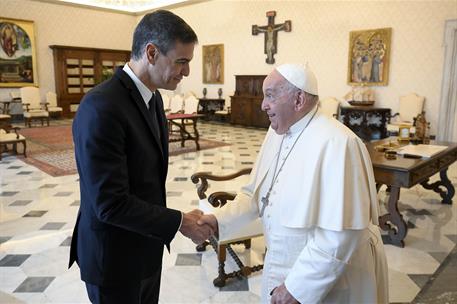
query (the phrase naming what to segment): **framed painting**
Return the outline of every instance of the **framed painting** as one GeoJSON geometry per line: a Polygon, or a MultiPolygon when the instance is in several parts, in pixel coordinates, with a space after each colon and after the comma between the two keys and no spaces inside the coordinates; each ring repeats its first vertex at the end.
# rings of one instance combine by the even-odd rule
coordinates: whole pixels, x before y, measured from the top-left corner
{"type": "Polygon", "coordinates": [[[203,83],[208,84],[224,84],[224,44],[216,44],[214,45],[210,45],[202,46],[202,50],[203,76],[203,83]]]}
{"type": "Polygon", "coordinates": [[[350,37],[348,63],[348,72],[347,79],[349,85],[363,85],[384,86],[388,84],[388,77],[390,53],[391,35],[392,28],[382,28],[378,29],[355,31],[350,31],[350,37]]]}
{"type": "Polygon", "coordinates": [[[34,33],[34,25],[33,21],[15,19],[11,19],[0,17],[0,87],[21,87],[25,86],[38,85],[36,57],[36,47],[34,33]]]}

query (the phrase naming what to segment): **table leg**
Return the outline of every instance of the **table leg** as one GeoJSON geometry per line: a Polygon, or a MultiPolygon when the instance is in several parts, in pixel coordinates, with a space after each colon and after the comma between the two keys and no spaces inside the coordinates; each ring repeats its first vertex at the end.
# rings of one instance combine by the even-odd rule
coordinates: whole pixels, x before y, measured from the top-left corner
{"type": "Polygon", "coordinates": [[[388,203],[388,213],[378,218],[381,229],[388,231],[389,236],[391,240],[392,244],[400,247],[404,247],[404,241],[403,241],[406,236],[408,229],[407,225],[403,218],[398,209],[398,202],[400,191],[400,187],[392,186],[388,203]]]}
{"type": "Polygon", "coordinates": [[[199,134],[197,128],[197,119],[193,119],[194,136],[194,138],[196,145],[196,149],[197,151],[200,150],[199,139],[199,134]]]}
{"type": "Polygon", "coordinates": [[[447,172],[448,168],[444,168],[444,169],[440,171],[440,176],[441,180],[430,184],[428,179],[420,184],[426,189],[431,190],[432,190],[440,195],[442,199],[442,204],[452,204],[452,199],[455,193],[455,189],[453,185],[447,176],[447,172]],[[444,186],[445,190],[443,188],[444,186]]]}

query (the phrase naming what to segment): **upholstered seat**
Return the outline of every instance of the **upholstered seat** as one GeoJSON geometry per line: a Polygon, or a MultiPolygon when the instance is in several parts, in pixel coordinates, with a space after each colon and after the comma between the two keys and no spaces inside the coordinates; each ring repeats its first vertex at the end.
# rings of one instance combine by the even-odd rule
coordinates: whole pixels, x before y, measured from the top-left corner
{"type": "Polygon", "coordinates": [[[26,138],[18,133],[19,128],[15,127],[16,128],[8,128],[0,129],[0,161],[2,158],[2,153],[5,152],[9,151],[8,146],[8,145],[12,145],[12,150],[16,155],[17,153],[17,144],[20,143],[23,145],[23,154],[25,158],[26,156],[26,138]],[[10,131],[14,130],[14,132],[10,131]]]}
{"type": "Polygon", "coordinates": [[[25,121],[25,125],[31,127],[31,121],[34,119],[41,119],[41,125],[43,125],[43,121],[46,120],[49,127],[49,112],[42,108],[40,96],[39,89],[35,87],[24,87],[20,89],[22,102],[25,107],[23,114],[25,121]]]}
{"type": "MultiPolygon", "coordinates": [[[[224,239],[219,239],[212,237],[209,241],[197,246],[197,251],[204,251],[207,245],[211,244],[217,253],[219,265],[218,270],[218,277],[214,279],[213,284],[218,287],[224,286],[227,279],[239,276],[247,276],[254,272],[261,270],[263,266],[262,264],[254,266],[247,266],[243,264],[231,246],[234,244],[244,244],[246,249],[250,249],[251,245],[251,239],[263,235],[263,228],[259,218],[245,226],[241,227],[234,233],[225,237],[224,239]],[[227,250],[234,260],[240,270],[227,274],[224,270],[227,250]]],[[[197,189],[199,199],[199,207],[205,213],[213,213],[215,208],[220,208],[236,197],[236,194],[223,191],[211,193],[208,198],[205,192],[208,188],[208,180],[217,181],[229,181],[242,176],[247,177],[252,169],[247,168],[230,175],[220,176],[211,175],[206,172],[199,172],[192,175],[191,179],[194,184],[200,183],[197,189]]]]}
{"type": "Polygon", "coordinates": [[[46,95],[46,101],[45,106],[46,111],[48,111],[51,116],[54,115],[60,116],[63,110],[63,108],[57,106],[57,94],[53,92],[48,92],[46,95]]]}
{"type": "Polygon", "coordinates": [[[328,97],[321,100],[320,101],[320,105],[322,112],[326,115],[330,117],[338,118],[338,115],[340,103],[336,98],[332,97],[328,97]]]}
{"type": "Polygon", "coordinates": [[[398,112],[391,116],[389,123],[387,125],[387,131],[391,133],[398,133],[400,125],[408,125],[412,126],[410,129],[410,133],[415,134],[415,129],[413,126],[414,120],[421,112],[422,114],[425,98],[414,93],[410,94],[405,96],[400,97],[399,102],[399,108],[398,112]]]}
{"type": "Polygon", "coordinates": [[[221,110],[215,111],[214,114],[217,117],[221,118],[222,121],[230,121],[231,111],[231,103],[230,99],[226,99],[224,103],[224,108],[221,110]]]}
{"type": "Polygon", "coordinates": [[[183,105],[184,101],[183,97],[179,94],[177,94],[173,96],[170,101],[170,113],[183,113],[183,105]]]}

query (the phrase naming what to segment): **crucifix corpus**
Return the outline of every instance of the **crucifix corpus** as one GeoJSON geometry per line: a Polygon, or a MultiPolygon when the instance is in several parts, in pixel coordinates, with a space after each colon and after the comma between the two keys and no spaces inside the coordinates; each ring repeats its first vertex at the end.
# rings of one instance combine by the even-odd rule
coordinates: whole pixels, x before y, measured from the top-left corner
{"type": "Polygon", "coordinates": [[[277,35],[278,31],[284,30],[286,32],[291,32],[291,22],[292,21],[288,20],[281,24],[274,24],[274,19],[276,15],[276,11],[267,11],[266,15],[268,19],[268,24],[265,26],[252,25],[252,35],[257,35],[260,33],[264,33],[264,53],[267,54],[266,63],[270,64],[274,64],[275,62],[274,56],[277,52],[277,35]]]}

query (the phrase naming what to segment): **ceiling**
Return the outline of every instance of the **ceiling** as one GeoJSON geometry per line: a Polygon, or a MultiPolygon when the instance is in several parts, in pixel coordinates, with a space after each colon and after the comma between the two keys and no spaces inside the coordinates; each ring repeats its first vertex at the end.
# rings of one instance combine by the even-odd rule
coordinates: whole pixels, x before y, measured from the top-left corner
{"type": "Polygon", "coordinates": [[[181,0],[37,0],[44,2],[49,2],[57,4],[69,5],[87,7],[89,8],[106,10],[129,14],[136,15],[149,11],[160,8],[175,6],[183,4],[188,4],[197,2],[201,1],[181,0]]]}

